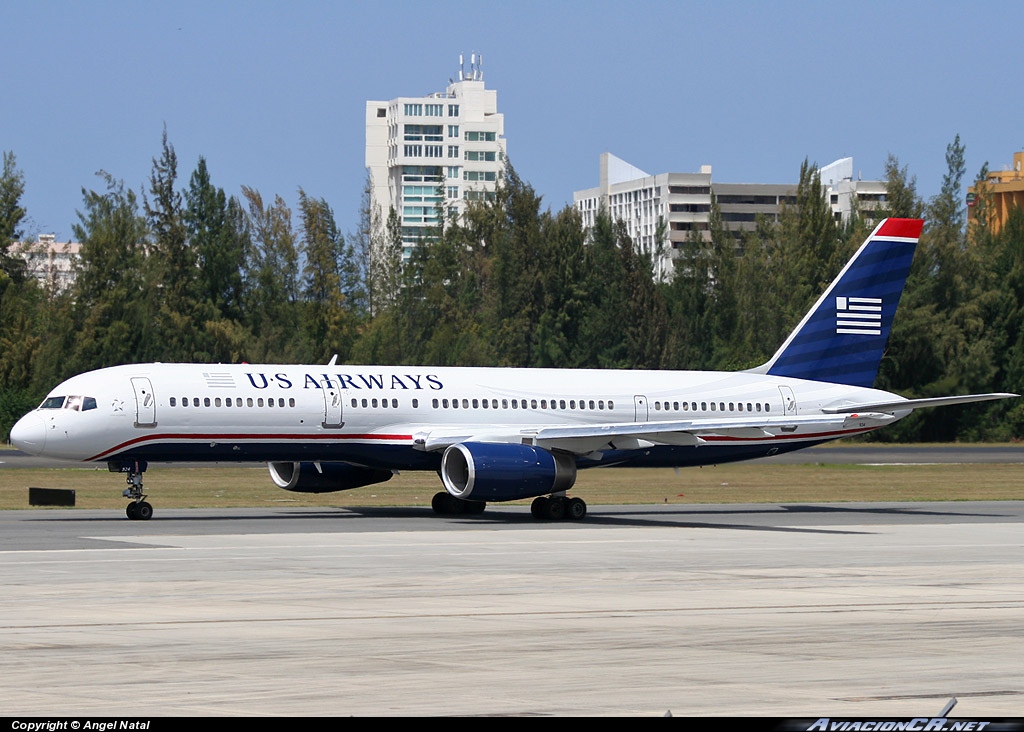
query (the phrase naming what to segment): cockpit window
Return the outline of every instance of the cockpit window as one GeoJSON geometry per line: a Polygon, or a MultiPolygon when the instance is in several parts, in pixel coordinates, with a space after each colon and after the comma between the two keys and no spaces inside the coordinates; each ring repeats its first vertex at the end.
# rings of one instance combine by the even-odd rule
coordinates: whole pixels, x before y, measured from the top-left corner
{"type": "Polygon", "coordinates": [[[66,409],[70,409],[76,411],[86,411],[97,407],[95,398],[75,395],[68,397],[64,407],[66,409]]]}
{"type": "Polygon", "coordinates": [[[98,408],[95,397],[73,395],[68,397],[60,396],[52,396],[44,400],[38,409],[68,409],[76,411],[86,411],[98,408]]]}

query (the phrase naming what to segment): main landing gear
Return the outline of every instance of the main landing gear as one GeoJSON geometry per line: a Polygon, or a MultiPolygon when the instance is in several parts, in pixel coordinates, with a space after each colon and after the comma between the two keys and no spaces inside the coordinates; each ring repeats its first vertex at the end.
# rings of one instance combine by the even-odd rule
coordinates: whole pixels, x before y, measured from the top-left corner
{"type": "Polygon", "coordinates": [[[587,508],[585,501],[577,497],[569,498],[563,495],[554,495],[550,496],[540,496],[534,499],[531,505],[531,513],[536,518],[550,520],[571,520],[576,521],[581,520],[586,516],[587,508]]]}
{"type": "Polygon", "coordinates": [[[483,501],[474,501],[457,498],[444,491],[435,494],[432,499],[432,508],[436,514],[446,516],[469,515],[478,515],[483,513],[487,504],[483,501]]]}
{"type": "Polygon", "coordinates": [[[145,500],[147,496],[143,491],[142,475],[148,465],[143,461],[127,463],[108,463],[108,471],[125,473],[128,487],[123,491],[122,495],[131,500],[126,509],[126,515],[131,520],[140,520],[145,521],[151,519],[153,515],[153,506],[145,500]]]}
{"type": "MultiPolygon", "coordinates": [[[[531,512],[534,518],[555,521],[566,520],[579,521],[587,515],[587,506],[584,500],[577,497],[569,498],[563,495],[554,495],[536,497],[531,506],[531,512]]],[[[486,507],[486,502],[461,499],[455,497],[446,492],[437,492],[432,499],[432,508],[435,513],[443,516],[476,515],[483,513],[486,507]]]]}

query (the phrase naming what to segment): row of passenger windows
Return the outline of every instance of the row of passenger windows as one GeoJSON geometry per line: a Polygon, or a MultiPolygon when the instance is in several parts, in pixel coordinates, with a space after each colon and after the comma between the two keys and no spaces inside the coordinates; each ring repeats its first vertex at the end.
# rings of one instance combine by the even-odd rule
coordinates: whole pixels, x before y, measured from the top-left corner
{"type": "MultiPolygon", "coordinates": [[[[771,408],[770,403],[734,402],[700,402],[700,411],[707,411],[770,412],[771,408]]],[[[698,411],[698,402],[666,402],[654,401],[654,411],[698,411]]]]}
{"type": "Polygon", "coordinates": [[[589,408],[586,400],[548,400],[504,399],[500,400],[500,408],[498,399],[465,399],[455,399],[433,399],[432,404],[433,408],[472,409],[534,409],[587,410],[614,410],[614,405],[612,401],[596,400],[589,400],[589,408]]]}
{"type": "MultiPolygon", "coordinates": [[[[614,410],[614,402],[602,400],[490,399],[435,399],[431,400],[433,409],[531,409],[586,410],[609,411],[614,410]]],[[[295,398],[286,398],[240,397],[212,398],[184,397],[180,399],[181,407],[242,407],[295,408],[295,398]]],[[[697,402],[675,401],[671,402],[654,401],[654,411],[771,412],[770,403],[740,402],[699,402],[699,410],[697,402]]],[[[399,408],[398,399],[352,398],[351,403],[352,408],[399,408]]],[[[59,408],[63,405],[64,397],[47,399],[40,408],[59,408]]],[[[169,406],[176,407],[180,403],[174,396],[169,398],[169,406]]],[[[411,408],[419,408],[419,399],[411,399],[411,408]]],[[[95,408],[95,400],[87,398],[90,403],[84,409],[95,408]]]]}
{"type": "MultiPolygon", "coordinates": [[[[281,398],[276,399],[272,398],[265,399],[261,397],[257,398],[227,397],[223,399],[219,397],[212,398],[208,397],[201,399],[197,397],[191,397],[191,407],[223,407],[275,407],[282,408],[286,407],[294,408],[296,404],[294,398],[285,399],[281,398]]],[[[190,407],[190,397],[183,397],[180,401],[180,407],[190,407]]],[[[175,397],[169,397],[169,406],[175,407],[179,404],[175,397]]]]}

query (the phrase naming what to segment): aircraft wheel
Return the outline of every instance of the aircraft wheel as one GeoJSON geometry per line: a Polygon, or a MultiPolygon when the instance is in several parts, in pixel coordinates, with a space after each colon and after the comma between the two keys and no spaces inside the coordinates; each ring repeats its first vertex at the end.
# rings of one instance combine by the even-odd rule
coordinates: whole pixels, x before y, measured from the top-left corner
{"type": "Polygon", "coordinates": [[[470,515],[480,515],[485,511],[487,503],[483,501],[464,500],[463,505],[464,512],[470,515]]]}
{"type": "Polygon", "coordinates": [[[153,515],[153,507],[147,502],[144,501],[137,504],[136,505],[135,517],[139,520],[145,521],[151,519],[153,515]]]}
{"type": "Polygon", "coordinates": [[[456,498],[445,492],[439,492],[432,497],[432,508],[434,512],[440,515],[451,516],[474,513],[474,506],[479,503],[485,505],[481,502],[464,500],[456,498]]]}
{"type": "Polygon", "coordinates": [[[576,521],[581,520],[586,516],[587,508],[585,501],[579,497],[575,497],[568,500],[566,507],[566,518],[576,521]]]}
{"type": "Polygon", "coordinates": [[[564,498],[558,497],[549,498],[546,508],[545,517],[551,520],[561,520],[565,517],[566,511],[566,502],[564,498]]]}
{"type": "Polygon", "coordinates": [[[126,506],[126,514],[128,519],[133,520],[137,520],[137,508],[138,504],[133,501],[126,506]]]}
{"type": "Polygon", "coordinates": [[[545,496],[538,496],[533,501],[531,505],[531,513],[534,518],[541,519],[546,517],[546,511],[547,505],[550,499],[545,496]]]}

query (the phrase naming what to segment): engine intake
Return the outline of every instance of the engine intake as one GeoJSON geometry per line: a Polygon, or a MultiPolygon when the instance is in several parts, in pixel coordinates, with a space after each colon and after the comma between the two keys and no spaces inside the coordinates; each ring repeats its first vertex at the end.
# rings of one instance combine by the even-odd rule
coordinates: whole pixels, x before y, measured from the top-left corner
{"type": "Polygon", "coordinates": [[[294,492],[311,493],[323,493],[347,490],[391,480],[393,473],[389,470],[377,469],[336,462],[331,463],[325,462],[317,464],[312,462],[277,462],[268,464],[271,478],[278,487],[294,492]]]}
{"type": "Polygon", "coordinates": [[[569,489],[575,483],[577,472],[575,460],[571,455],[551,452],[541,448],[523,444],[466,442],[450,446],[443,453],[441,465],[441,479],[448,493],[458,498],[479,501],[507,501],[533,497],[569,489]]]}

